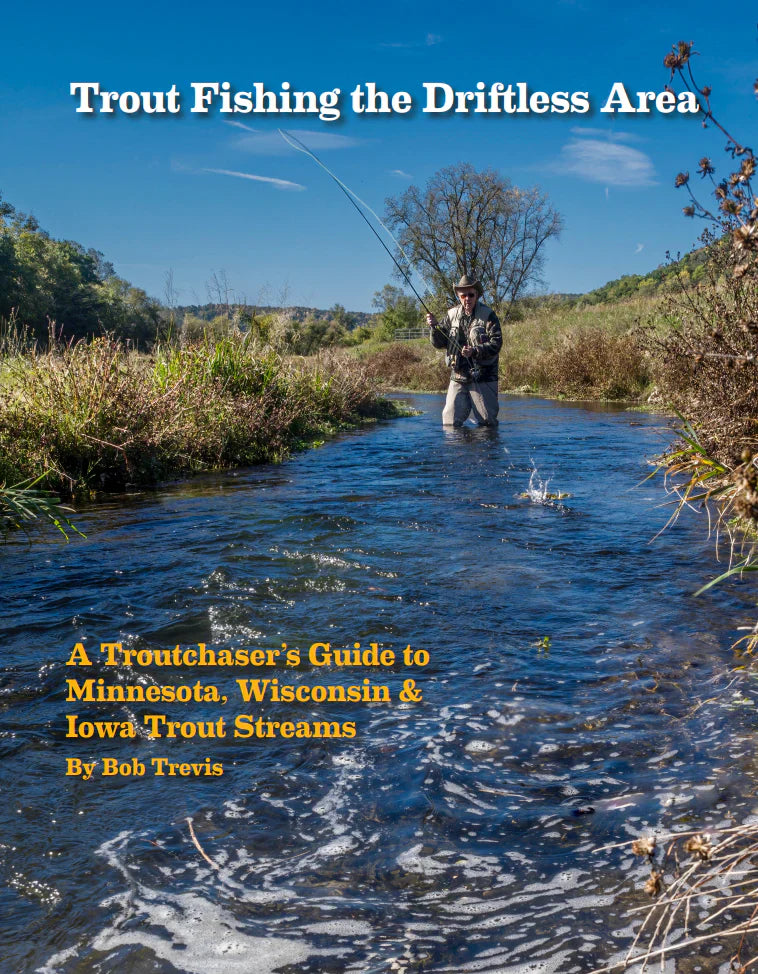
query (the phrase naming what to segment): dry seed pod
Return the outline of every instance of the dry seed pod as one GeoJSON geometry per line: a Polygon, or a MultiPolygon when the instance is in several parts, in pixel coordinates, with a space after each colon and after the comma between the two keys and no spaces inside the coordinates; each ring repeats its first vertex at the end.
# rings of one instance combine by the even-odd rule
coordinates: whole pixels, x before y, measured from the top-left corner
{"type": "Polygon", "coordinates": [[[652,897],[657,897],[662,892],[662,880],[663,872],[653,869],[645,885],[645,891],[652,897]]]}
{"type": "Polygon", "coordinates": [[[636,855],[645,857],[648,856],[652,856],[656,848],[656,837],[643,837],[632,842],[632,852],[636,855]]]}
{"type": "Polygon", "coordinates": [[[684,845],[684,850],[703,860],[708,860],[711,856],[712,852],[712,848],[710,840],[708,836],[700,835],[696,835],[689,839],[684,845]]]}

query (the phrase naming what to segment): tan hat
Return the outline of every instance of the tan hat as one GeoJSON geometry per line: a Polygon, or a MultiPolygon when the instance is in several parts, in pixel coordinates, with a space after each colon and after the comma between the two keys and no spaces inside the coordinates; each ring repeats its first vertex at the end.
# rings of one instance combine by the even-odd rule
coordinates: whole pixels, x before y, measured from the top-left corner
{"type": "Polygon", "coordinates": [[[481,297],[483,293],[483,288],[480,282],[475,277],[465,274],[464,274],[457,285],[454,285],[454,289],[456,294],[461,290],[467,289],[472,287],[476,289],[477,293],[481,297]]]}

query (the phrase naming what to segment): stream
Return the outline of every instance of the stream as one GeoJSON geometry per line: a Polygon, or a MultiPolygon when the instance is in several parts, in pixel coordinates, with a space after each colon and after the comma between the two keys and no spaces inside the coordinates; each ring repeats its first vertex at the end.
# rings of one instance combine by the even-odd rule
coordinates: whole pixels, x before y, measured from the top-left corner
{"type": "MultiPolygon", "coordinates": [[[[737,581],[692,595],[720,571],[704,513],[688,512],[662,532],[673,509],[647,461],[674,440],[665,418],[618,407],[503,396],[499,429],[441,429],[442,396],[409,396],[422,415],[370,426],[276,465],[210,475],[89,506],[73,518],[87,539],[12,541],[0,547],[0,779],[0,972],[59,974],[262,974],[450,972],[454,974],[580,974],[624,956],[648,899],[642,889],[649,870],[621,844],[643,834],[736,824],[758,811],[752,677],[730,685],[731,645],[755,614],[750,585],[737,581]],[[190,701],[67,700],[72,680],[97,689],[184,687],[190,701]],[[198,661],[201,646],[230,658],[208,666],[198,661]],[[352,688],[357,699],[331,699],[335,687],[352,688]],[[100,644],[119,643],[110,661],[100,644]],[[295,699],[274,699],[281,687],[295,699]]],[[[717,943],[667,965],[667,971],[727,971],[730,949],[717,943]]]]}

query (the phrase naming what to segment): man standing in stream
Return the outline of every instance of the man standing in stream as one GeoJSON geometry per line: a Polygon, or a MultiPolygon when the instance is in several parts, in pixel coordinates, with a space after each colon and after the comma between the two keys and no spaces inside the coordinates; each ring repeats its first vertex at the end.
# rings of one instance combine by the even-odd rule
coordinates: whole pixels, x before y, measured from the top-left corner
{"type": "Polygon", "coordinates": [[[502,340],[501,326],[497,314],[480,300],[483,290],[481,283],[473,277],[464,274],[454,289],[461,304],[448,310],[445,320],[441,325],[433,314],[427,314],[431,342],[435,348],[446,349],[446,362],[451,368],[451,376],[442,417],[443,425],[462,426],[471,413],[479,426],[496,426],[498,411],[498,363],[502,340]]]}

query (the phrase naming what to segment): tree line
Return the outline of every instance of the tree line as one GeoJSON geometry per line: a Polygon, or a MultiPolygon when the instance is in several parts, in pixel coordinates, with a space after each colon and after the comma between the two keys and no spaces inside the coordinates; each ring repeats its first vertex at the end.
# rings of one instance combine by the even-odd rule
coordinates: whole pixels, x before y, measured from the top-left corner
{"type": "Polygon", "coordinates": [[[42,228],[34,217],[18,211],[0,195],[0,319],[15,320],[27,329],[34,340],[45,341],[52,323],[63,329],[64,337],[76,339],[108,332],[141,346],[153,343],[165,319],[163,307],[143,291],[116,275],[113,267],[99,251],[85,248],[75,241],[54,239],[42,228]]]}
{"type": "MultiPolygon", "coordinates": [[[[376,315],[371,322],[358,321],[337,304],[327,315],[292,316],[284,322],[280,313],[262,313],[246,305],[230,306],[228,282],[224,279],[217,289],[226,296],[217,314],[209,316],[198,309],[179,309],[172,297],[165,306],[118,276],[103,254],[73,241],[53,239],[32,216],[20,212],[0,197],[0,319],[13,319],[27,328],[34,339],[44,341],[53,321],[67,340],[108,333],[144,348],[167,334],[193,337],[197,333],[257,328],[263,336],[277,340],[284,350],[307,354],[323,344],[350,344],[372,338],[391,339],[395,329],[413,327],[421,318],[420,301],[394,285],[387,285],[374,296],[376,315]]],[[[477,171],[469,164],[457,164],[434,174],[423,189],[412,186],[402,195],[386,200],[386,220],[396,233],[398,263],[409,274],[412,268],[423,281],[424,304],[441,310],[456,299],[451,286],[465,273],[481,278],[488,302],[502,313],[540,280],[545,243],[560,232],[561,219],[538,189],[520,190],[494,170],[477,171]]]]}

